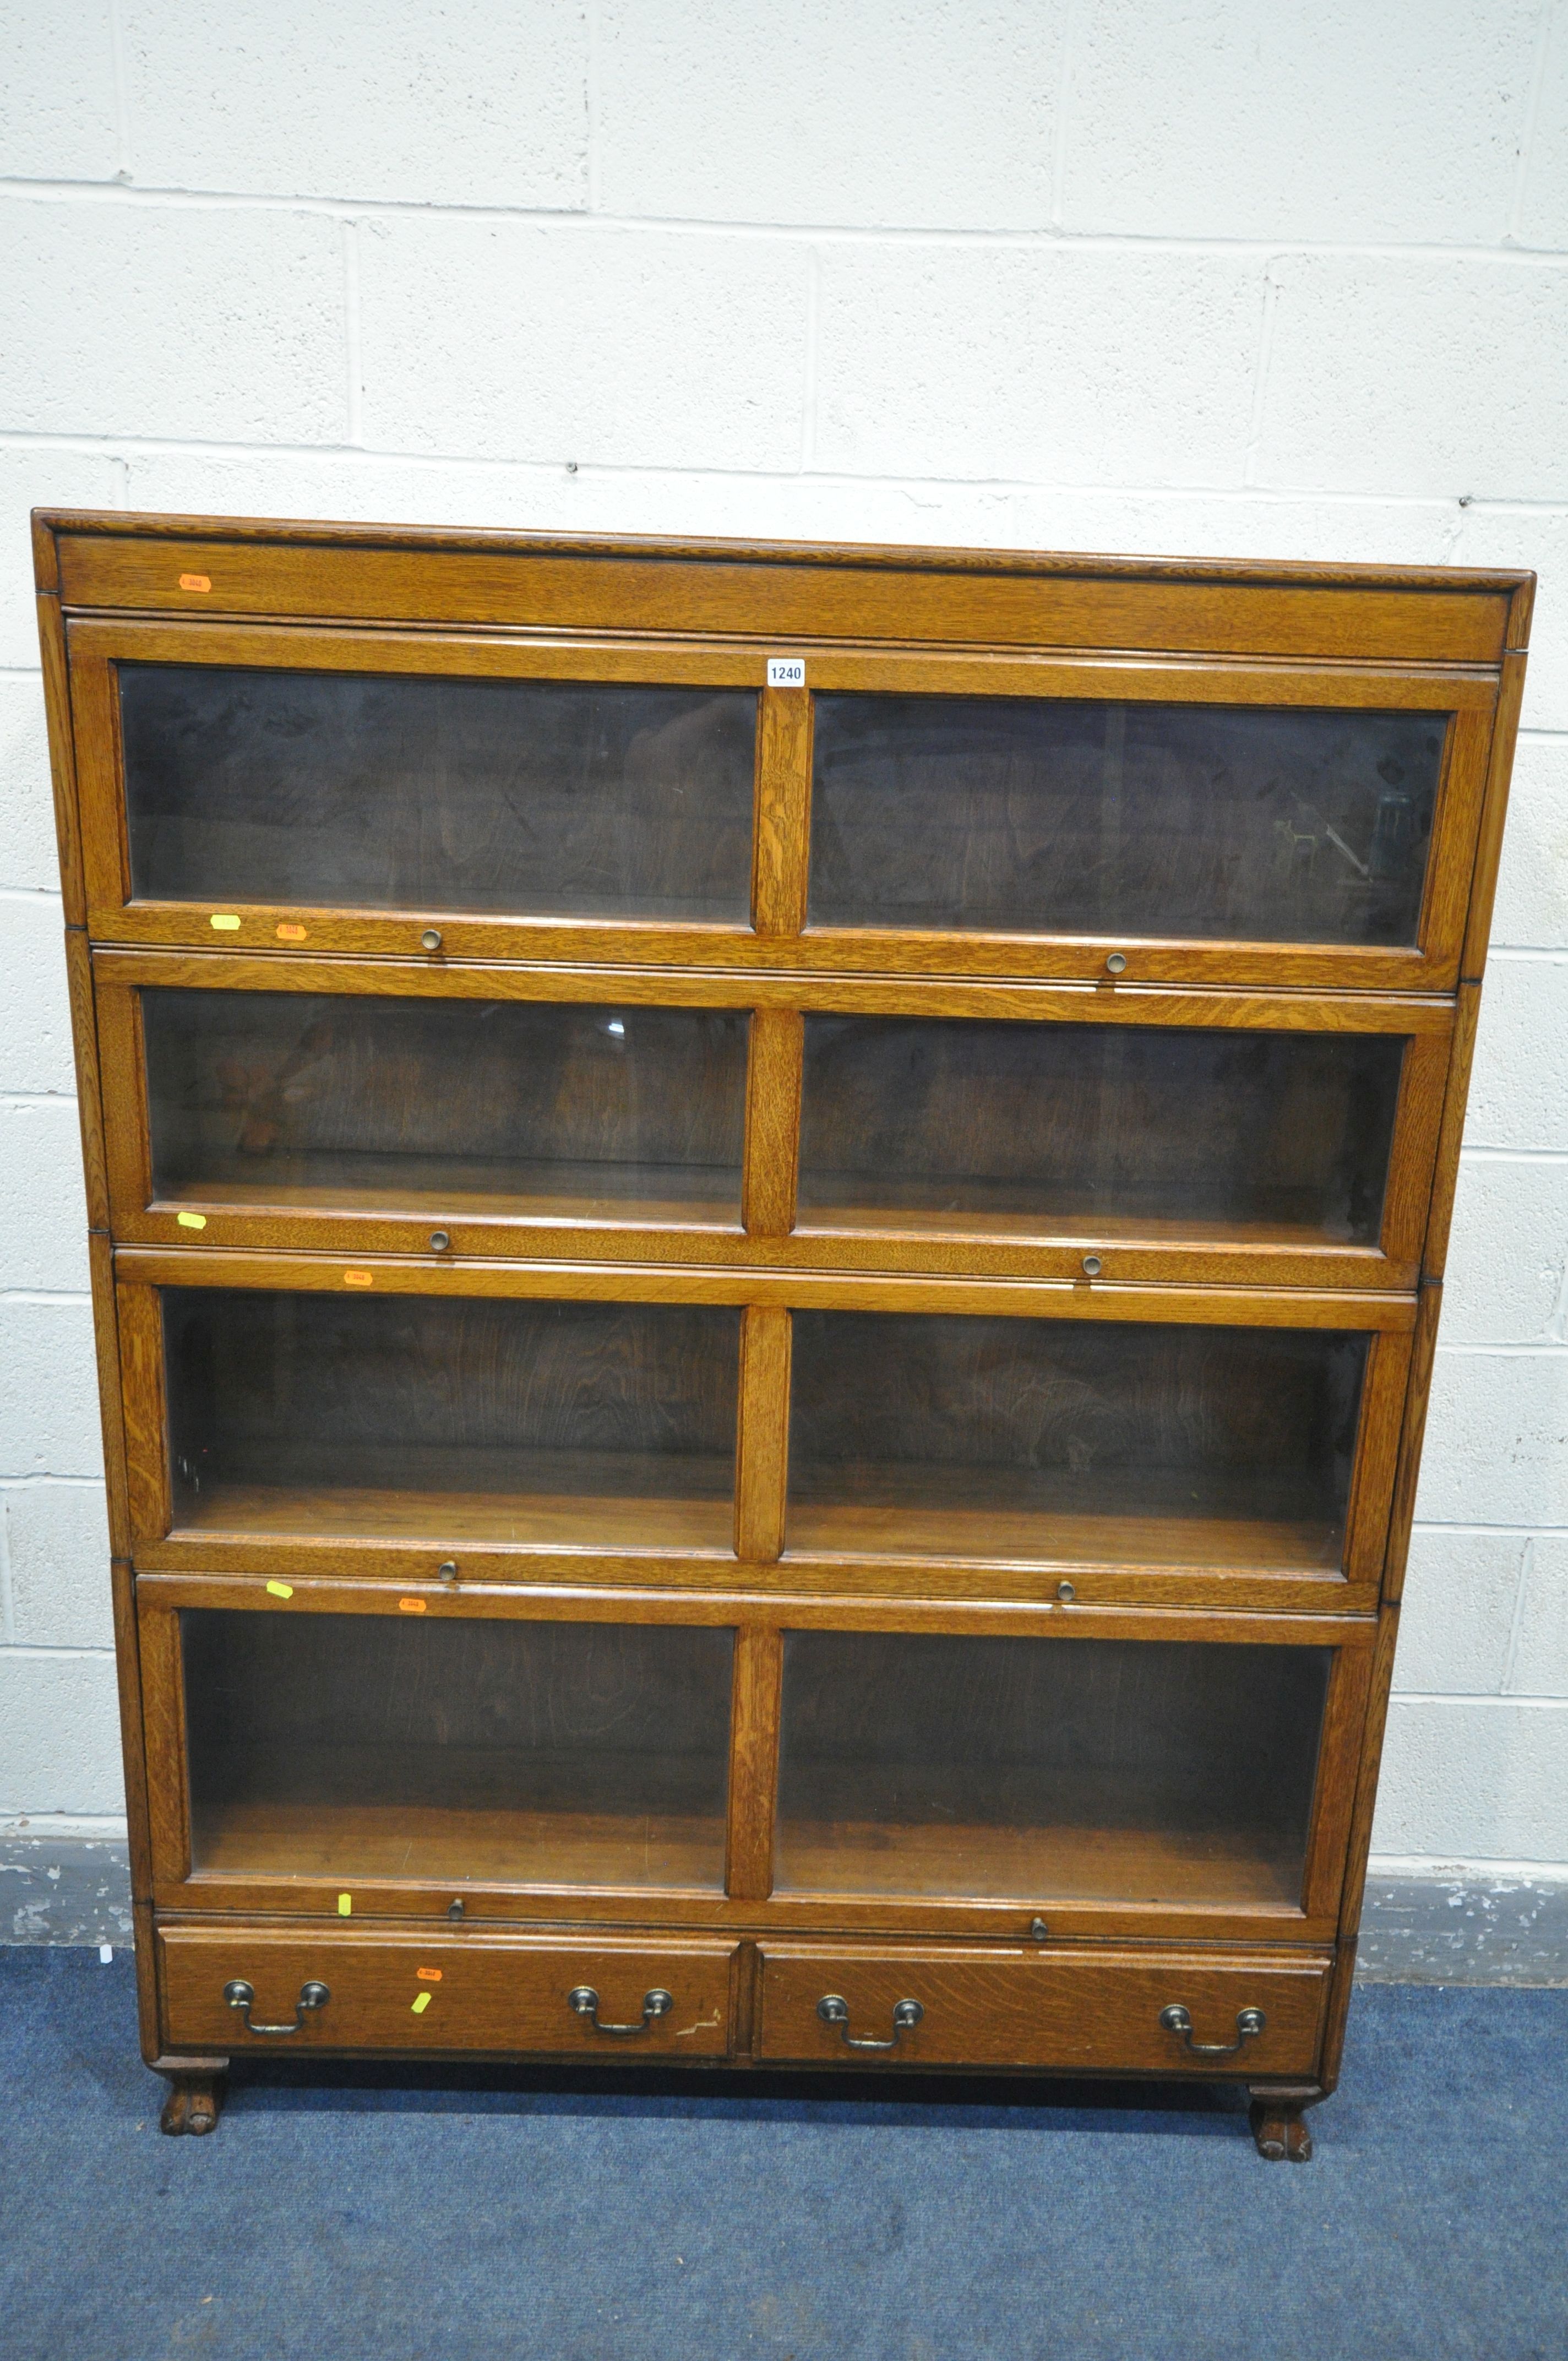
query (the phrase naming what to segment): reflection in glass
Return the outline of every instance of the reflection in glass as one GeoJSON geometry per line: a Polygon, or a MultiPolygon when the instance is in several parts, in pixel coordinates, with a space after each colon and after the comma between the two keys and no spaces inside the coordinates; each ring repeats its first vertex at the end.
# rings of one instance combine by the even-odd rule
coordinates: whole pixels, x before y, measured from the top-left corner
{"type": "Polygon", "coordinates": [[[955,1214],[1005,1231],[1086,1224],[1104,1241],[1122,1228],[1143,1236],[1256,1235],[1272,1241],[1376,1243],[1404,1045],[1399,1038],[1127,1027],[807,1016],[799,1198],[803,1227],[871,1221],[950,1227],[955,1214]]]}
{"type": "Polygon", "coordinates": [[[1183,1642],[792,1632],[785,1644],[775,1886],[784,1890],[916,1895],[1299,1906],[1331,1650],[1183,1642]]]}
{"type": "Polygon", "coordinates": [[[732,1636],[728,1630],[489,1620],[190,1610],[181,1613],[193,1866],[198,1870],[302,1876],[721,1888],[732,1636]]]}
{"type": "Polygon", "coordinates": [[[747,922],[756,694],[741,690],[128,664],[118,669],[133,890],[137,896],[398,909],[747,922]]]}
{"type": "Polygon", "coordinates": [[[809,920],[828,925],[1402,945],[1415,941],[1443,742],[1443,718],[1423,713],[832,694],[816,697],[809,920]]]}
{"type": "Polygon", "coordinates": [[[708,1307],[182,1289],[164,1290],[165,1352],[177,1526],[211,1531],[432,1538],[432,1543],[728,1551],[731,1543],[740,1313],[708,1307]]]}
{"type": "Polygon", "coordinates": [[[632,1221],[739,1218],[748,1018],[739,1012],[300,994],[148,989],[141,994],[156,1197],[310,1207],[632,1221]]]}
{"type": "Polygon", "coordinates": [[[786,1545],[790,1551],[1148,1565],[1207,1565],[1320,1573],[1340,1567],[1366,1342],[1365,1334],[1058,1319],[797,1312],[794,1316],[791,1443],[786,1545]]]}

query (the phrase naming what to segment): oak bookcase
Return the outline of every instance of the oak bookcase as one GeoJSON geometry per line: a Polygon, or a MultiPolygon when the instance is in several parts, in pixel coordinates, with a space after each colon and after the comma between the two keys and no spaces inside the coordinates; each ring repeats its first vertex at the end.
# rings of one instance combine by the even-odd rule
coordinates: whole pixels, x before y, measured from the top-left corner
{"type": "Polygon", "coordinates": [[[1529,575],[643,542],[47,512],[35,544],[87,1181],[145,2056],[171,2082],[165,2129],[209,2130],[236,2052],[955,2069],[1234,2079],[1266,2156],[1310,2154],[1302,2111],[1337,2075],[1533,585],[1529,575]]]}

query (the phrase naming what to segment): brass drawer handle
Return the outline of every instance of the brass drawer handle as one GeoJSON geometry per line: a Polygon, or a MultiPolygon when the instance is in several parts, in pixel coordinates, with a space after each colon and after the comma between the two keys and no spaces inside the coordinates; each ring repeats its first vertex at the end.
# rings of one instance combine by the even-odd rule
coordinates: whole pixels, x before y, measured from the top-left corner
{"type": "Polygon", "coordinates": [[[635,2023],[620,2024],[602,2022],[598,2015],[598,1995],[593,1987],[578,1986],[567,1995],[567,2005],[575,2014],[591,2019],[597,2032],[611,2036],[635,2036],[646,2031],[652,2021],[669,2013],[673,2007],[673,1997],[668,1991],[657,1987],[644,1993],[641,2021],[635,2023]]]}
{"type": "Polygon", "coordinates": [[[847,2003],[840,1995],[829,1994],[820,1999],[817,2005],[817,2014],[825,2024],[839,2026],[845,2047],[858,2050],[889,2051],[897,2048],[901,2032],[918,2026],[925,2014],[923,2004],[917,2000],[906,1997],[896,2004],[892,2013],[893,2035],[889,2039],[853,2037],[847,2031],[850,2013],[847,2003]]]}
{"type": "Polygon", "coordinates": [[[1237,2039],[1230,2044],[1197,2042],[1192,2037],[1192,2021],[1189,2010],[1181,2004],[1172,2004],[1161,2011],[1158,2022],[1162,2027],[1182,2037],[1187,2049],[1196,2055],[1211,2056],[1230,2055],[1241,2050],[1246,2039],[1263,2033],[1266,2021],[1264,2010],[1249,2006],[1238,2012],[1236,2018],[1237,2039]]]}
{"type": "Polygon", "coordinates": [[[302,1986],[297,2004],[295,2018],[291,2024],[269,2025],[253,2022],[249,2012],[255,1997],[253,1986],[247,1981],[236,1979],[225,1985],[223,1996],[227,2004],[241,2014],[248,2033],[264,2036],[289,2036],[302,2029],[306,2013],[324,2007],[330,1998],[330,1991],[323,1982],[308,1981],[302,1986]]]}

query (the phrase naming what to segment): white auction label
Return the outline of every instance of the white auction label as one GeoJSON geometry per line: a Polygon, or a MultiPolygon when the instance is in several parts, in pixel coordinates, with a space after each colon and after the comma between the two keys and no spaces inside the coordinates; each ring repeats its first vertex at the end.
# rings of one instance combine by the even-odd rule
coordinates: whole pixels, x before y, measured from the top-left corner
{"type": "Polygon", "coordinates": [[[803,687],[806,681],[806,666],[804,658],[769,659],[767,664],[767,686],[776,687],[803,687]]]}

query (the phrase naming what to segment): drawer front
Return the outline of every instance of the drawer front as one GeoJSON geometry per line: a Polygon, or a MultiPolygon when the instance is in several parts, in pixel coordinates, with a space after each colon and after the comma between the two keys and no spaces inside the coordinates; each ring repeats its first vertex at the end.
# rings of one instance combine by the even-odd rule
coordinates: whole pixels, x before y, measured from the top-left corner
{"type": "Polygon", "coordinates": [[[362,1935],[236,1927],[161,1928],[159,1940],[163,2037],[170,2050],[291,2052],[300,2049],[520,2051],[612,2056],[722,2057],[732,2046],[736,1946],[718,1941],[668,1942],[473,1938],[463,1933],[362,1935]],[[239,2008],[225,1995],[236,1982],[249,1986],[251,1997],[239,2008]]]}
{"type": "Polygon", "coordinates": [[[960,2065],[1158,2074],[1206,2071],[1240,2075],[1307,2075],[1315,2066],[1330,1962],[1325,1953],[1227,1956],[1187,1951],[1080,1953],[1055,1948],[804,1947],[767,1949],[762,1968],[762,2053],[766,2059],[827,2064],[960,2065]],[[1164,2011],[1185,2010],[1190,2032],[1161,2023],[1164,2011]],[[1262,2028],[1243,2035],[1237,2018],[1261,2010],[1262,2028]],[[1222,2052],[1189,2045],[1226,2045],[1222,2052]]]}

